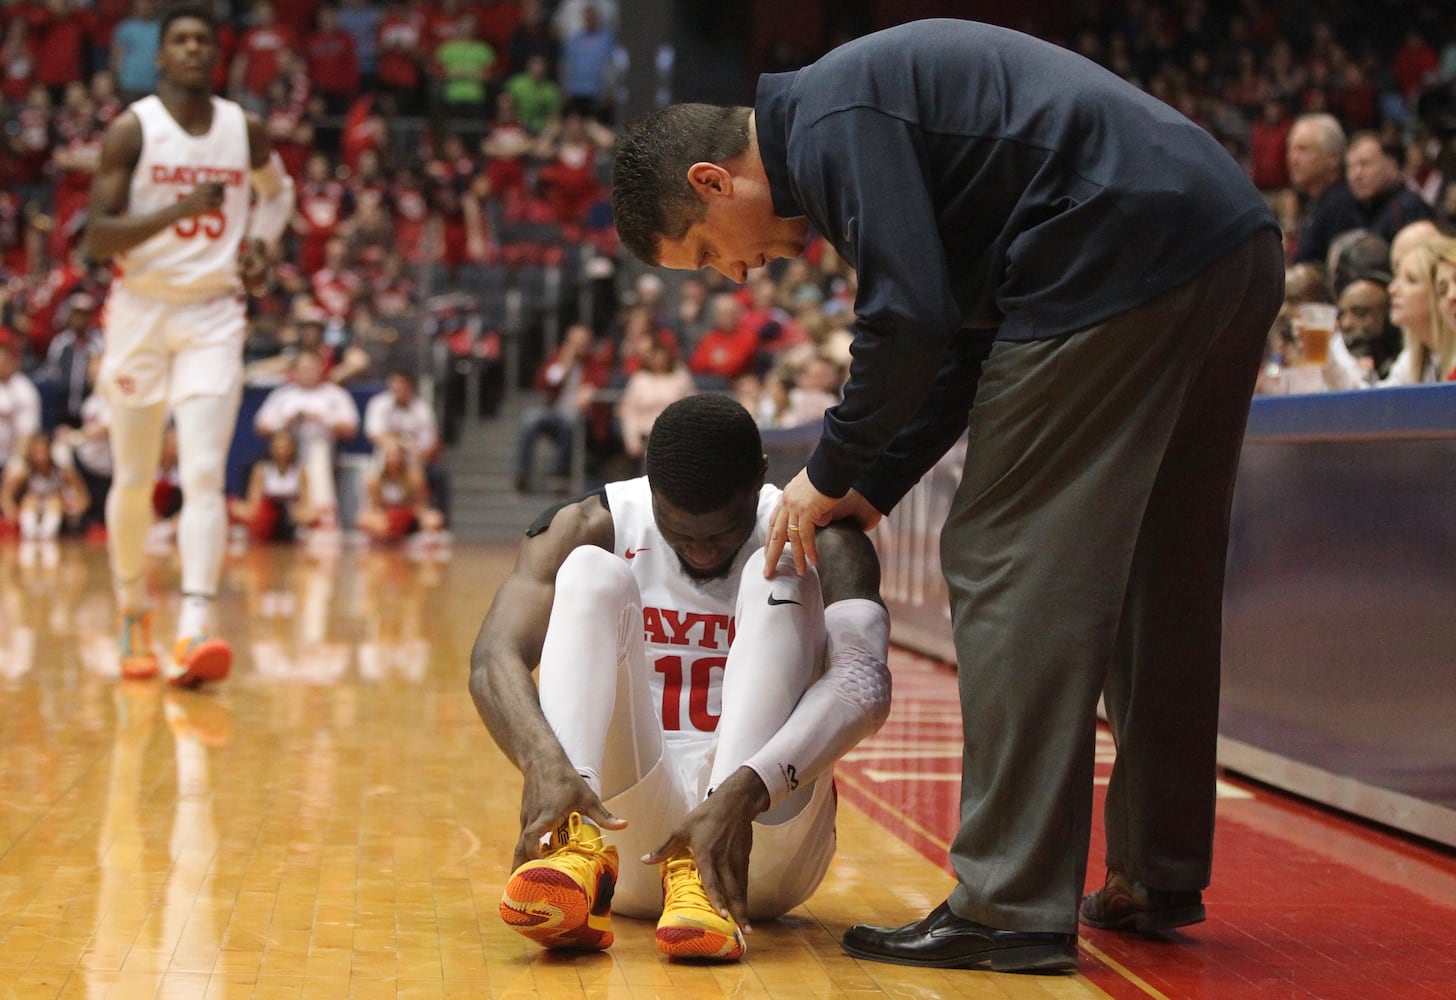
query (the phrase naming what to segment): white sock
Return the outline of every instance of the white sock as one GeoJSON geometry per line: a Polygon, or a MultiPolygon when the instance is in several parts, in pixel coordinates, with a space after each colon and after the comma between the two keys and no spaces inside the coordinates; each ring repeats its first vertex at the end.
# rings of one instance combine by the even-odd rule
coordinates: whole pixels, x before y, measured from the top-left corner
{"type": "Polygon", "coordinates": [[[53,539],[57,537],[62,519],[61,510],[51,509],[46,511],[40,520],[37,537],[43,539],[53,539]]]}
{"type": "Polygon", "coordinates": [[[139,575],[130,580],[114,580],[114,591],[118,607],[123,614],[131,615],[140,613],[146,609],[147,604],[143,578],[139,575]]]}
{"type": "Polygon", "coordinates": [[[20,533],[23,539],[34,539],[38,537],[39,528],[37,511],[32,507],[25,507],[20,511],[19,518],[20,533]]]}
{"type": "Polygon", "coordinates": [[[209,595],[187,593],[183,595],[178,620],[177,635],[179,639],[184,639],[211,634],[213,625],[212,614],[214,599],[209,595]]]}

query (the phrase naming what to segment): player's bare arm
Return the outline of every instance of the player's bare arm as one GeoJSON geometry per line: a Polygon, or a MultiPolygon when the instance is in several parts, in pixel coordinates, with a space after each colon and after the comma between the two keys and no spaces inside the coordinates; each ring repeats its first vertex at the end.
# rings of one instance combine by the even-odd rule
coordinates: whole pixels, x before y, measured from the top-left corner
{"type": "MultiPolygon", "coordinates": [[[[714,790],[712,795],[691,812],[663,845],[642,860],[656,865],[684,846],[692,853],[710,901],[720,912],[732,917],[745,932],[749,932],[747,891],[753,820],[771,807],[771,794],[756,770],[742,765],[714,790]]],[[[879,595],[880,567],[872,542],[852,521],[842,520],[821,529],[819,576],[825,607],[856,598],[882,603],[879,595]]],[[[829,672],[808,689],[794,714],[805,713],[805,719],[791,717],[784,730],[809,728],[820,732],[821,755],[827,760],[820,766],[807,766],[801,770],[800,781],[812,781],[855,743],[884,720],[882,715],[875,720],[818,711],[823,702],[836,698],[829,690],[835,683],[829,672]]],[[[888,708],[888,677],[886,673],[885,704],[888,708]]],[[[883,662],[873,667],[883,671],[883,662]]]]}
{"type": "Polygon", "coordinates": [[[545,719],[531,674],[539,662],[554,599],[556,575],[570,553],[583,544],[612,550],[614,536],[611,514],[597,496],[561,507],[545,530],[522,541],[515,567],[497,592],[472,650],[470,690],[478,711],[493,739],[524,776],[520,834],[512,864],[513,869],[540,855],[540,840],[575,810],[605,828],[619,829],[627,825],[608,811],[575,770],[545,719]]]}
{"type": "Polygon", "coordinates": [[[98,168],[93,178],[89,199],[86,250],[92,258],[103,259],[124,253],[178,222],[219,210],[223,205],[224,187],[219,181],[200,183],[175,203],[153,212],[138,214],[127,214],[129,187],[142,150],[142,126],[134,112],[127,110],[107,128],[103,141],[98,168]]]}

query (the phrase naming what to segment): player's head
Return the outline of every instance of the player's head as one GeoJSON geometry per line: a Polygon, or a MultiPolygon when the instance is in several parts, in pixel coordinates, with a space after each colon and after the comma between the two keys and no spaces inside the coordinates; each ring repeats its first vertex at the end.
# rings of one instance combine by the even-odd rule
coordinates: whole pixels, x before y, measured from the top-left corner
{"type": "Polygon", "coordinates": [[[617,143],[612,178],[614,223],[623,243],[643,262],[692,271],[709,265],[737,282],[745,280],[747,270],[779,257],[794,257],[803,251],[808,225],[802,217],[786,219],[775,215],[772,197],[751,149],[750,108],[681,103],[658,111],[632,124],[617,143]]]}
{"type": "Polygon", "coordinates": [[[161,78],[184,87],[209,89],[219,54],[217,43],[218,22],[211,5],[203,3],[181,3],[168,6],[161,16],[157,64],[161,78]]]}
{"type": "Polygon", "coordinates": [[[759,492],[767,472],[760,434],[752,416],[735,399],[718,393],[702,393],[670,404],[655,421],[647,444],[645,465],[653,500],[654,519],[662,535],[680,559],[685,571],[696,579],[713,579],[725,574],[756,525],[759,492]]]}

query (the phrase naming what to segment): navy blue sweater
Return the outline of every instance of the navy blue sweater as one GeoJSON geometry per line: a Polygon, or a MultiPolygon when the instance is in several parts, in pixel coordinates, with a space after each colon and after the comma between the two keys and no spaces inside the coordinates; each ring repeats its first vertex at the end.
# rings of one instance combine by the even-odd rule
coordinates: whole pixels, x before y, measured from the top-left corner
{"type": "Polygon", "coordinates": [[[889,510],[964,430],[975,387],[974,371],[990,339],[1029,341],[1073,333],[1137,307],[1185,281],[1276,220],[1240,167],[1209,134],[1171,108],[1075,53],[1010,30],[960,20],[925,20],[881,31],[848,43],[797,72],[761,76],[755,104],[757,140],[779,217],[805,216],[858,271],[853,361],[844,400],[826,414],[824,437],[808,464],[809,478],[822,493],[841,497],[853,484],[881,510],[889,510]]]}

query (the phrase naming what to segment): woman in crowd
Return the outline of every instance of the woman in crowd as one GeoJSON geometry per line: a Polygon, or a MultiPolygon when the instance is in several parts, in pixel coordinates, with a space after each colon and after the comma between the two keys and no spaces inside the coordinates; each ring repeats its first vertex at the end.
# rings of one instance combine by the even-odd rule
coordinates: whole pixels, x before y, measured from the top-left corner
{"type": "Polygon", "coordinates": [[[251,471],[246,497],[229,500],[229,512],[232,520],[245,526],[249,537],[255,543],[294,540],[298,526],[312,526],[317,517],[306,501],[308,494],[306,472],[299,458],[296,440],[290,430],[280,429],[269,435],[267,456],[255,463],[251,471]]]}
{"type": "MultiPolygon", "coordinates": [[[[1456,322],[1442,312],[1442,297],[1437,291],[1438,267],[1442,260],[1456,253],[1456,240],[1442,237],[1419,242],[1402,257],[1390,285],[1390,320],[1402,332],[1404,348],[1392,364],[1388,376],[1375,385],[1389,387],[1448,381],[1456,377],[1456,322]]],[[[1362,369],[1338,336],[1331,340],[1329,359],[1324,368],[1325,382],[1332,391],[1369,388],[1362,369]]]]}

